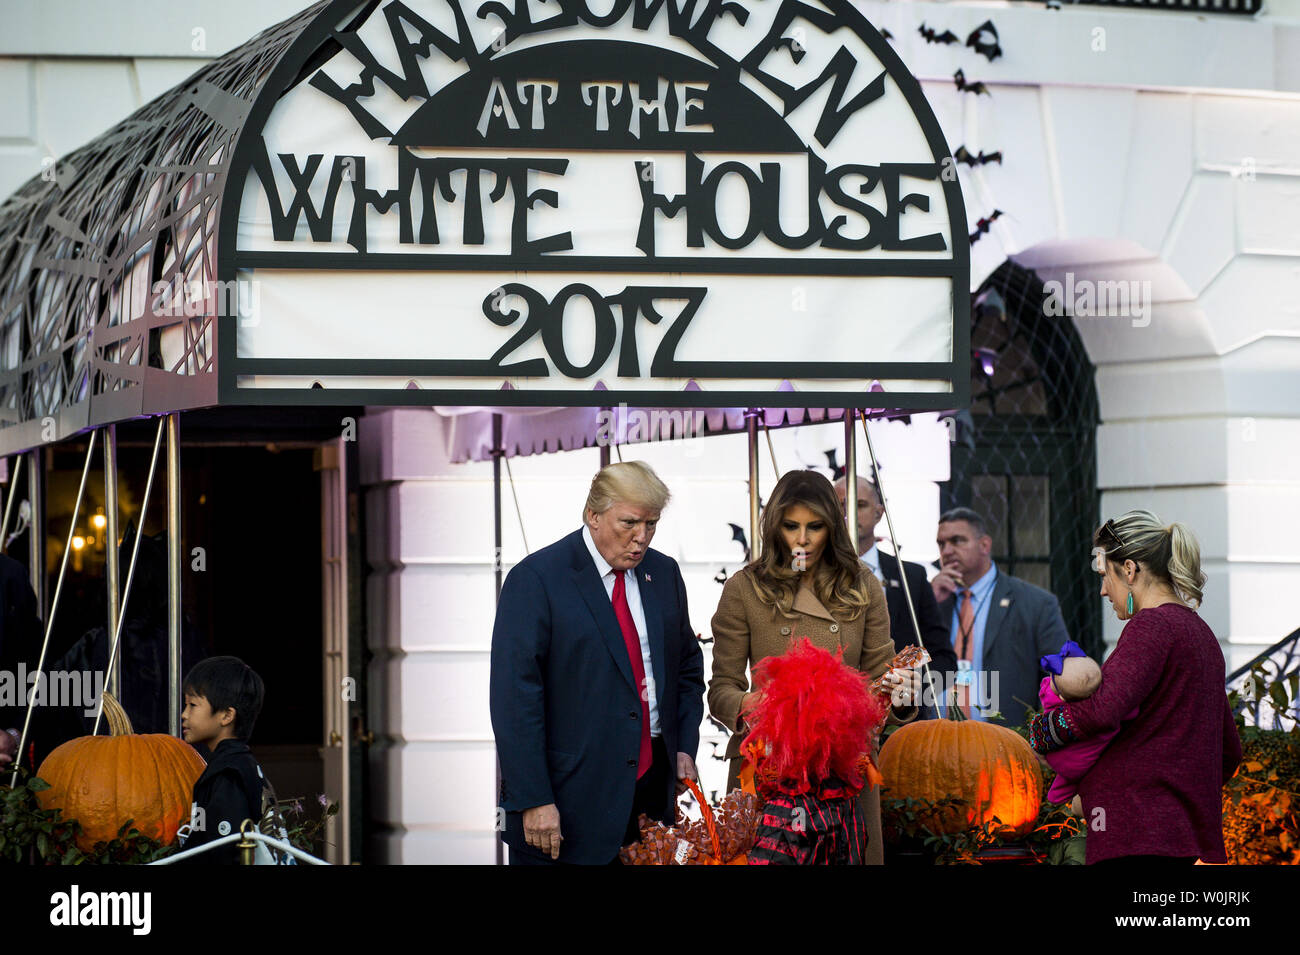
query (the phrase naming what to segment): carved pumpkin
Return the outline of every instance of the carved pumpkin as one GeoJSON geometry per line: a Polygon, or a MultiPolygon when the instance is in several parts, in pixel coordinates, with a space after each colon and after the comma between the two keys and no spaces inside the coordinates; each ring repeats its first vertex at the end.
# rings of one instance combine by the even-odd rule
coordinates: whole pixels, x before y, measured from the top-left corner
{"type": "Polygon", "coordinates": [[[175,840],[179,827],[189,822],[193,787],[206,765],[191,746],[169,734],[132,734],[129,720],[115,699],[104,693],[104,710],[112,736],[85,736],[64,743],[51,752],[40,766],[37,774],[51,786],[36,795],[42,809],[60,808],[64,819],[75,819],[82,825],[76,842],[83,851],[90,852],[96,842],[112,841],[127,820],[144,835],[168,845],[175,840]]]}
{"type": "Polygon", "coordinates": [[[999,831],[1003,836],[1022,837],[1031,831],[1040,809],[1043,779],[1036,755],[1026,740],[1010,729],[990,723],[959,719],[922,720],[901,727],[888,738],[879,755],[886,796],[897,799],[910,798],[935,803],[952,796],[966,801],[966,806],[938,815],[931,826],[936,831],[952,834],[990,822],[996,816],[1002,824],[999,831]]]}

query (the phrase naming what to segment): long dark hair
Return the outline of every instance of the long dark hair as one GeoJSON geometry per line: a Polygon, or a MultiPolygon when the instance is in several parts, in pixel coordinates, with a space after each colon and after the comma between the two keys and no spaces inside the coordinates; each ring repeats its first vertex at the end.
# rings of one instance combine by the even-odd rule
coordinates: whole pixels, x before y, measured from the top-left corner
{"type": "Polygon", "coordinates": [[[863,578],[863,566],[850,542],[847,525],[831,482],[814,470],[787,471],[774,487],[761,517],[760,530],[762,545],[761,557],[747,565],[757,592],[762,600],[786,613],[790,613],[799,584],[800,572],[792,567],[792,555],[780,530],[788,508],[797,504],[804,505],[828,525],[829,539],[813,571],[812,590],[827,609],[854,618],[869,605],[868,591],[863,578]]]}

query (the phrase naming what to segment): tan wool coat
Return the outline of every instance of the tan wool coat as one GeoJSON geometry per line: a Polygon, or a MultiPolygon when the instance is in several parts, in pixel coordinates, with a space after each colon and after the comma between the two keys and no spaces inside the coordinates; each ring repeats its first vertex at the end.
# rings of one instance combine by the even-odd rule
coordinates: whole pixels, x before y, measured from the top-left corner
{"type": "MultiPolygon", "coordinates": [[[[739,751],[745,735],[736,731],[741,700],[751,687],[750,676],[753,666],[764,658],[784,653],[794,637],[807,637],[815,646],[834,652],[842,647],[844,663],[876,678],[883,674],[895,654],[885,593],[876,576],[864,567],[861,584],[868,594],[868,606],[854,620],[832,614],[808,589],[799,590],[789,616],[760,599],[748,569],[742,569],[727,580],[711,625],[714,639],[712,674],[708,689],[710,715],[733,731],[725,754],[731,760],[729,788],[735,788],[741,761],[739,751]]],[[[879,786],[863,793],[861,801],[870,837],[865,864],[883,864],[879,786]]],[[[890,722],[906,722],[916,717],[916,709],[890,711],[890,722]]]]}

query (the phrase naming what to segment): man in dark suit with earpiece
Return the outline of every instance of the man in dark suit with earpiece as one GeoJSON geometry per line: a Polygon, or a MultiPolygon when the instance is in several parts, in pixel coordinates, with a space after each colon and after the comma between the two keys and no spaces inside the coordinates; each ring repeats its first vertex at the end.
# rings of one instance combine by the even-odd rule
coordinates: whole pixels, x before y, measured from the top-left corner
{"type": "Polygon", "coordinates": [[[1040,658],[1059,652],[1069,637],[1057,599],[1052,593],[1000,571],[992,557],[992,539],[980,514],[960,506],[941,515],[936,533],[943,568],[931,582],[942,619],[947,621],[958,662],[958,684],[954,689],[955,701],[971,719],[986,720],[1014,727],[1023,725],[1028,715],[1039,708],[1040,658]]]}

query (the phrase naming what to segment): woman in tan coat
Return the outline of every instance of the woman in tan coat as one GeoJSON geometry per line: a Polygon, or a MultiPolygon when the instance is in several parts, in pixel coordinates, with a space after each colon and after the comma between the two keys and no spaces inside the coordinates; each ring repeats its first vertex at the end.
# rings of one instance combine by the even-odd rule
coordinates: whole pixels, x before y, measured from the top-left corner
{"type": "MultiPolygon", "coordinates": [[[[735,788],[741,761],[739,750],[747,731],[743,716],[752,702],[750,671],[763,658],[784,653],[793,638],[806,637],[815,645],[833,652],[842,649],[844,663],[879,678],[895,654],[886,599],[879,581],[856,556],[832,484],[816,471],[792,471],[783,476],[774,488],[761,519],[762,555],[726,581],[713,621],[713,668],[707,697],[712,716],[733,731],[726,753],[730,761],[729,788],[735,788]]],[[[878,787],[865,791],[861,799],[869,836],[866,864],[884,864],[878,787]]],[[[891,677],[895,704],[889,720],[905,723],[916,716],[915,700],[921,689],[915,674],[891,677]]]]}

